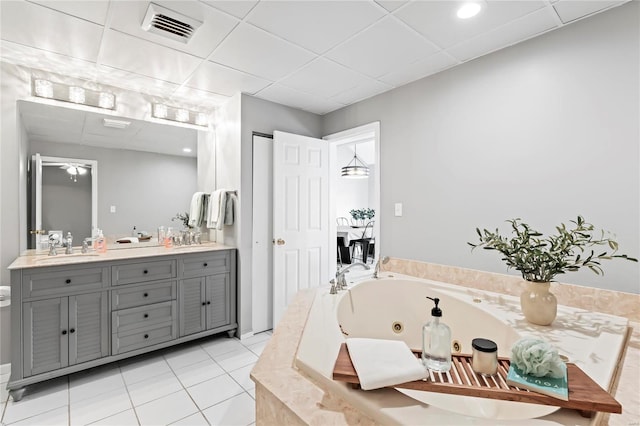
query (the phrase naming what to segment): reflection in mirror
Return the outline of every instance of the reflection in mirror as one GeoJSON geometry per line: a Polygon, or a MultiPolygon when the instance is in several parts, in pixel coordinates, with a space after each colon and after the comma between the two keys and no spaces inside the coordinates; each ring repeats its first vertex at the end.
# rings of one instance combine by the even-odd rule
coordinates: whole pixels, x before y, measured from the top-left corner
{"type": "MultiPolygon", "coordinates": [[[[109,243],[131,234],[134,225],[139,232],[145,231],[154,236],[158,226],[179,226],[170,220],[178,213],[187,211],[191,198],[197,187],[197,151],[198,129],[118,117],[108,114],[32,101],[18,101],[22,133],[23,149],[30,159],[36,152],[45,157],[55,157],[71,159],[90,159],[100,164],[100,178],[97,184],[97,199],[96,226],[102,229],[109,243]],[[123,123],[120,127],[109,127],[109,119],[123,123]]],[[[74,245],[80,245],[83,239],[91,236],[91,228],[74,235],[74,245]]],[[[61,224],[53,222],[34,229],[68,231],[61,224]]],[[[27,197],[30,215],[34,215],[35,203],[27,197]]],[[[79,175],[74,183],[82,183],[79,175]]]]}
{"type": "Polygon", "coordinates": [[[56,233],[62,236],[70,232],[75,239],[75,245],[79,244],[84,236],[92,236],[91,230],[97,227],[97,161],[59,157],[44,157],[37,153],[32,156],[29,186],[31,200],[29,238],[28,248],[47,249],[50,233],[56,233]]]}

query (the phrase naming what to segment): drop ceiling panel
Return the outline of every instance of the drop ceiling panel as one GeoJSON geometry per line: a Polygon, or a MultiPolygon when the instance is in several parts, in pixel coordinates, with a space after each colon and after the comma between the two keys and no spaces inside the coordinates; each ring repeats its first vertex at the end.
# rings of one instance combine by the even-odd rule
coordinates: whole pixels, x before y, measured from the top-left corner
{"type": "Polygon", "coordinates": [[[109,6],[109,0],[103,0],[82,1],[46,0],[29,0],[33,3],[36,3],[48,8],[99,24],[104,26],[106,19],[109,6]]]}
{"type": "Polygon", "coordinates": [[[259,1],[241,0],[222,1],[214,0],[202,0],[202,2],[232,15],[236,17],[241,19],[245,17],[259,1]]]}
{"type": "Polygon", "coordinates": [[[142,30],[141,25],[150,2],[144,1],[117,1],[111,3],[112,10],[111,28],[145,40],[188,53],[201,58],[206,58],[237,24],[239,21],[235,18],[198,2],[188,1],[177,2],[173,1],[153,1],[159,5],[204,23],[195,32],[187,44],[142,30]]]}
{"type": "Polygon", "coordinates": [[[353,35],[381,18],[386,13],[370,2],[356,1],[312,1],[274,1],[260,2],[254,9],[246,21],[284,39],[320,54],[353,35]]]}
{"type": "Polygon", "coordinates": [[[541,9],[518,20],[509,23],[493,31],[484,34],[471,40],[458,44],[447,51],[459,59],[463,61],[470,59],[524,40],[554,28],[558,26],[551,10],[546,9],[541,9]]]}
{"type": "Polygon", "coordinates": [[[207,61],[198,67],[196,71],[185,83],[188,86],[222,94],[227,96],[231,96],[239,92],[252,94],[262,89],[271,83],[270,81],[214,63],[207,61]]]}
{"type": "Polygon", "coordinates": [[[251,25],[241,23],[222,43],[209,59],[217,63],[251,74],[274,81],[290,73],[312,59],[314,55],[303,49],[276,37],[251,25]]]}
{"type": "Polygon", "coordinates": [[[163,46],[110,29],[105,36],[102,54],[100,60],[102,64],[112,67],[161,80],[181,84],[197,67],[203,61],[196,57],[176,50],[164,48],[163,46]]]}
{"type": "Polygon", "coordinates": [[[583,17],[626,2],[627,1],[600,1],[594,0],[588,1],[563,0],[556,2],[553,6],[563,23],[567,23],[583,17]]]}
{"type": "Polygon", "coordinates": [[[489,31],[512,20],[544,7],[544,3],[540,1],[523,0],[515,1],[488,1],[479,14],[472,18],[466,20],[457,18],[456,13],[461,3],[456,1],[414,1],[394,14],[440,47],[446,48],[489,31]]]}
{"type": "Polygon", "coordinates": [[[304,66],[303,68],[278,83],[300,91],[315,95],[320,97],[329,98],[356,86],[364,79],[369,79],[359,74],[332,61],[323,58],[319,58],[304,66]]]}
{"type": "Polygon", "coordinates": [[[102,32],[102,26],[30,3],[22,1],[3,1],[1,6],[0,21],[0,36],[5,40],[85,60],[95,61],[98,54],[102,32]]]}
{"type": "Polygon", "coordinates": [[[96,79],[102,83],[125,89],[144,93],[156,96],[166,96],[177,89],[180,86],[177,84],[134,73],[133,72],[102,65],[97,70],[96,79]]]}
{"type": "Polygon", "coordinates": [[[186,86],[181,86],[171,96],[172,99],[183,99],[186,104],[191,105],[196,105],[203,108],[214,108],[221,105],[227,101],[229,97],[215,93],[191,88],[186,86]]]}
{"type": "Polygon", "coordinates": [[[392,17],[388,17],[362,32],[330,52],[326,56],[344,65],[352,68],[372,77],[377,77],[387,74],[397,67],[404,66],[436,52],[436,47],[392,17]]]}
{"type": "Polygon", "coordinates": [[[330,100],[346,105],[371,97],[393,88],[392,86],[369,78],[363,77],[363,78],[358,84],[358,85],[344,91],[330,98],[330,100]]]}
{"type": "Polygon", "coordinates": [[[340,108],[344,105],[334,101],[327,100],[311,95],[300,92],[278,84],[274,84],[259,92],[256,96],[267,100],[301,109],[318,114],[323,114],[340,108]]]}
{"type": "Polygon", "coordinates": [[[383,82],[397,87],[449,68],[459,63],[455,58],[443,52],[439,52],[426,58],[421,59],[402,68],[399,68],[379,78],[383,82]]]}
{"type": "Polygon", "coordinates": [[[396,0],[376,0],[376,2],[387,10],[390,11],[394,11],[400,7],[403,6],[408,3],[408,1],[396,0]]]}

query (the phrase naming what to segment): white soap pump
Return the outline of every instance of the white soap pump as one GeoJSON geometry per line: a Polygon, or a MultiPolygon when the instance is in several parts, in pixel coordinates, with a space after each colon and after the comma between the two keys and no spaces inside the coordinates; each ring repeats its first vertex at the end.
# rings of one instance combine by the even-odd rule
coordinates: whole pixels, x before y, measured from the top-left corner
{"type": "Polygon", "coordinates": [[[436,372],[445,372],[450,370],[451,366],[451,332],[448,326],[440,321],[442,315],[442,311],[438,306],[441,299],[437,298],[426,297],[434,302],[435,306],[431,311],[432,319],[423,326],[423,335],[422,360],[424,365],[429,369],[436,372]]]}

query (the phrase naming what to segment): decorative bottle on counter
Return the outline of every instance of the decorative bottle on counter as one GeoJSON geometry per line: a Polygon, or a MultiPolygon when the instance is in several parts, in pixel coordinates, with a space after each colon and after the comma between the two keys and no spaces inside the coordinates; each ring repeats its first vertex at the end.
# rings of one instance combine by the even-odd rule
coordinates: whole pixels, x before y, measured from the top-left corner
{"type": "Polygon", "coordinates": [[[450,370],[451,366],[451,332],[449,327],[440,321],[442,315],[442,311],[438,306],[440,299],[428,297],[427,298],[434,301],[435,306],[431,311],[432,319],[423,326],[423,333],[422,361],[426,368],[438,372],[445,372],[450,370]]]}

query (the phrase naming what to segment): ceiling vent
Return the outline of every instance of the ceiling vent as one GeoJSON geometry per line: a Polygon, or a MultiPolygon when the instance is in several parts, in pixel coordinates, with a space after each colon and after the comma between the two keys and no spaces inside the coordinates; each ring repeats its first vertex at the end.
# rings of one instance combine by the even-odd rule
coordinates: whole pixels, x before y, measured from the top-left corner
{"type": "Polygon", "coordinates": [[[196,30],[202,23],[202,22],[158,5],[153,3],[150,3],[141,26],[144,31],[160,35],[186,44],[193,35],[196,30]]]}

